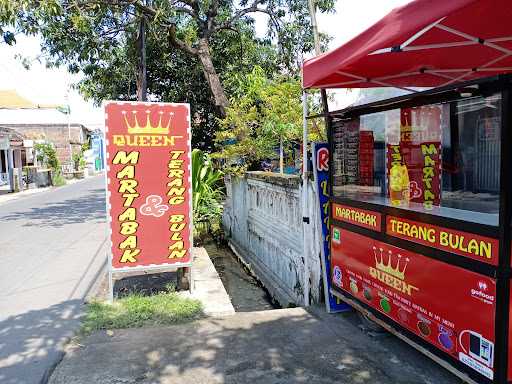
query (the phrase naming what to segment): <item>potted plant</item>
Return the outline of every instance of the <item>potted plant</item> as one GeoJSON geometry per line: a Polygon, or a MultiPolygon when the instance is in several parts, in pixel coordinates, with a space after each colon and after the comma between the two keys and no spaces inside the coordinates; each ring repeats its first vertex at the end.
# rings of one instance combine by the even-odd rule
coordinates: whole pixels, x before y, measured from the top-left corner
{"type": "Polygon", "coordinates": [[[73,173],[75,178],[80,179],[84,178],[85,176],[84,167],[85,169],[85,160],[83,156],[83,152],[81,150],[80,152],[73,154],[73,163],[74,169],[73,173]]]}
{"type": "Polygon", "coordinates": [[[87,165],[84,155],[84,153],[88,148],[88,144],[83,144],[78,153],[73,154],[74,176],[76,178],[81,179],[88,176],[88,172],[87,165]]]}

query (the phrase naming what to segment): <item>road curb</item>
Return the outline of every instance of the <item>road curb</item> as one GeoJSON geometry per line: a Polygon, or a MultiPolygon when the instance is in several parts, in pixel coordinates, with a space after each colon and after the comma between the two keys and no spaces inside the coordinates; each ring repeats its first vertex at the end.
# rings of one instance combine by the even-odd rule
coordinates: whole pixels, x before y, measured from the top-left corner
{"type": "MultiPolygon", "coordinates": [[[[64,351],[59,351],[57,357],[54,361],[45,371],[43,375],[43,376],[39,382],[39,384],[48,384],[50,378],[57,367],[62,361],[67,353],[64,351]]],[[[69,337],[64,339],[64,345],[66,345],[70,342],[71,338],[69,337]]]]}

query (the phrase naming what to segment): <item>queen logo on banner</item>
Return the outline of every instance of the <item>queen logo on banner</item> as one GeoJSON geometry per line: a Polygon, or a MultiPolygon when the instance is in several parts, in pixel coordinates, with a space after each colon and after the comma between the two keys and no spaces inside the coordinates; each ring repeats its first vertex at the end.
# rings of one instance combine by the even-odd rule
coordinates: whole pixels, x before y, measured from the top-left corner
{"type": "Polygon", "coordinates": [[[111,235],[112,269],[147,269],[160,266],[189,266],[191,261],[192,231],[190,165],[190,117],[188,104],[110,102],[105,105],[106,119],[105,133],[106,137],[108,198],[108,206],[111,235]]]}

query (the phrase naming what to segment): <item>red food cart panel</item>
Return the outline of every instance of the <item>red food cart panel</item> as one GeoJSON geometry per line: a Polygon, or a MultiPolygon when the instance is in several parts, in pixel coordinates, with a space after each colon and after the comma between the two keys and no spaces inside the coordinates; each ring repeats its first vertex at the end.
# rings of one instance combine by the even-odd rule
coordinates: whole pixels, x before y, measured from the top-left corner
{"type": "Polygon", "coordinates": [[[389,235],[459,255],[494,265],[498,265],[499,240],[474,234],[446,228],[434,225],[405,219],[392,216],[386,216],[386,233],[389,235]]]}
{"type": "Polygon", "coordinates": [[[433,345],[487,378],[493,378],[495,301],[496,291],[496,282],[491,278],[409,251],[333,226],[331,236],[332,278],[333,286],[345,291],[433,345]]]}
{"type": "Polygon", "coordinates": [[[332,203],[332,215],[334,219],[345,222],[362,227],[368,229],[380,232],[381,228],[381,214],[377,212],[361,209],[349,206],[336,203],[332,203]]]}

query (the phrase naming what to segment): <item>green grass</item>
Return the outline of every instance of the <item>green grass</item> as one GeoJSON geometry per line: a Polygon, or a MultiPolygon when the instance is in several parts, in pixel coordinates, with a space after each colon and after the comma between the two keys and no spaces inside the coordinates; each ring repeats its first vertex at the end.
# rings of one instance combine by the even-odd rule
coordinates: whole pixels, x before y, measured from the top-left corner
{"type": "Polygon", "coordinates": [[[112,304],[104,302],[92,302],[88,304],[85,317],[82,324],[81,334],[86,335],[98,330],[111,329],[131,328],[147,326],[154,326],[169,325],[199,318],[202,314],[202,307],[200,301],[182,297],[174,292],[166,292],[151,296],[143,296],[139,294],[133,294],[124,298],[117,300],[112,304]]]}

